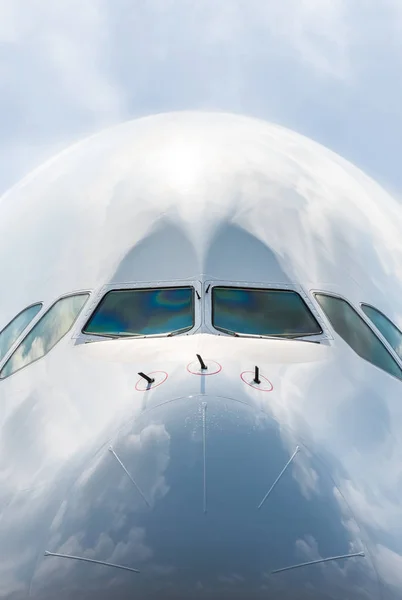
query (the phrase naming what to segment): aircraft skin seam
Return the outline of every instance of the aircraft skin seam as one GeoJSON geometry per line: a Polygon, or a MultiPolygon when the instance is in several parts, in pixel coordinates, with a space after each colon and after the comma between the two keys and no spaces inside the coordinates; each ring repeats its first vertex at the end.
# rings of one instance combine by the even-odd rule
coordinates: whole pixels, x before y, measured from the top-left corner
{"type": "Polygon", "coordinates": [[[101,565],[115,568],[129,571],[137,573],[141,572],[137,569],[114,563],[87,558],[78,556],[59,553],[49,552],[51,551],[45,551],[44,555],[49,556],[80,561],[92,563],[101,565]]]}
{"type": "Polygon", "coordinates": [[[129,478],[148,507],[150,507],[151,506],[149,502],[146,498],[140,487],[138,485],[125,466],[114,450],[112,446],[108,447],[111,453],[115,458],[129,478]]]}
{"type": "Polygon", "coordinates": [[[263,498],[258,506],[258,510],[260,510],[267,499],[285,472],[296,456],[300,450],[299,446],[298,445],[292,455],[283,468],[263,498]]]}
{"type": "Polygon", "coordinates": [[[344,559],[347,559],[355,557],[365,557],[365,554],[362,550],[361,552],[329,557],[306,562],[293,565],[274,570],[271,571],[271,574],[276,574],[282,572],[299,568],[311,565],[344,559]]]}

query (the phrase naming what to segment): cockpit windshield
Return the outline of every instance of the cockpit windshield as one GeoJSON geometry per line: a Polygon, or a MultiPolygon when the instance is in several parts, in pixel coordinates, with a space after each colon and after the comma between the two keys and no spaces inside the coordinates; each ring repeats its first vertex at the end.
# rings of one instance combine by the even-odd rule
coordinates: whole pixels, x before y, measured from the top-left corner
{"type": "Polygon", "coordinates": [[[183,332],[191,329],[194,325],[194,287],[167,287],[166,288],[128,289],[112,290],[106,293],[85,326],[83,332],[87,334],[116,337],[158,335],[183,332]]]}
{"type": "Polygon", "coordinates": [[[317,335],[322,333],[322,329],[299,294],[290,290],[272,290],[254,288],[214,287],[212,291],[212,323],[215,328],[223,331],[246,335],[293,337],[300,337],[308,335],[317,335]]]}

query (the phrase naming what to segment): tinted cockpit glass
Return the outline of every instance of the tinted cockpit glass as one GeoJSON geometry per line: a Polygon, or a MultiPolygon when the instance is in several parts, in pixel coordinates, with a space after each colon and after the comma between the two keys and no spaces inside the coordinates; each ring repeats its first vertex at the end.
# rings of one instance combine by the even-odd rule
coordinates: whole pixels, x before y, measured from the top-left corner
{"type": "Polygon", "coordinates": [[[398,355],[402,360],[402,332],[382,313],[380,311],[369,305],[362,304],[362,310],[375,326],[381,333],[398,355]]]}
{"type": "Polygon", "coordinates": [[[88,294],[78,294],[59,299],[43,316],[28,333],[7,361],[0,373],[0,378],[5,378],[17,371],[47,354],[71,328],[84,305],[88,297],[88,294]]]}
{"type": "Polygon", "coordinates": [[[345,341],[359,356],[387,372],[402,380],[402,370],[383,344],[370,328],[349,303],[345,300],[341,298],[316,292],[315,296],[321,307],[327,316],[337,334],[342,337],[345,341]]]}
{"type": "Polygon", "coordinates": [[[38,303],[27,308],[17,315],[0,333],[0,360],[2,360],[17,339],[36,315],[38,314],[42,307],[42,303],[38,303]]]}
{"type": "Polygon", "coordinates": [[[182,287],[180,288],[134,289],[114,290],[106,293],[84,328],[84,333],[98,335],[128,336],[133,335],[149,335],[164,334],[174,331],[185,331],[191,329],[194,324],[194,290],[190,287],[182,287]]]}
{"type": "Polygon", "coordinates": [[[252,289],[225,287],[214,287],[212,293],[212,321],[215,328],[235,332],[239,334],[285,336],[294,336],[313,335],[323,333],[320,326],[299,294],[293,291],[285,290],[276,290],[252,289]]]}

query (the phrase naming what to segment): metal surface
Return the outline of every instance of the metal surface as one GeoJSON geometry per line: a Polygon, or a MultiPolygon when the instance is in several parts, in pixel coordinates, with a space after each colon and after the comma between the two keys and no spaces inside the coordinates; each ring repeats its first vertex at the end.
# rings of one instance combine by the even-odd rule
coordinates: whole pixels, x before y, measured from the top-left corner
{"type": "Polygon", "coordinates": [[[0,597],[9,600],[71,600],[175,599],[396,600],[402,596],[402,383],[359,357],[337,336],[312,295],[313,289],[336,293],[346,298],[367,321],[359,303],[372,304],[398,324],[402,323],[402,219],[399,205],[361,172],[322,147],[282,128],[242,117],[215,114],[177,113],[133,121],[86,140],[49,162],[0,199],[0,329],[26,306],[43,300],[42,313],[61,296],[89,289],[92,294],[72,329],[47,355],[0,381],[0,597]],[[123,340],[88,337],[80,332],[106,289],[192,284],[196,289],[195,326],[188,334],[123,340]],[[300,293],[324,331],[314,342],[234,337],[214,330],[211,323],[211,285],[220,284],[293,289],[300,293]],[[156,379],[150,386],[138,373],[156,379]]]}

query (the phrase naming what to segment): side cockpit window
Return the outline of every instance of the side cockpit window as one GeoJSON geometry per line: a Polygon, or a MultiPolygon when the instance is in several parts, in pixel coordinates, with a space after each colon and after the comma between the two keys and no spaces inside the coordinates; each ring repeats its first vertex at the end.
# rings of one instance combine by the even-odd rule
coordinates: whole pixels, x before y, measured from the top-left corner
{"type": "Polygon", "coordinates": [[[369,305],[361,304],[361,308],[366,315],[387,341],[401,359],[402,359],[402,332],[382,313],[380,311],[369,305]]]}
{"type": "Polygon", "coordinates": [[[293,337],[298,337],[318,335],[322,333],[321,327],[302,298],[297,292],[289,290],[279,290],[269,289],[217,286],[212,289],[212,323],[215,329],[233,334],[242,335],[293,337]]]}
{"type": "Polygon", "coordinates": [[[4,365],[0,373],[0,378],[3,379],[7,377],[48,353],[57,343],[70,329],[83,307],[89,295],[87,294],[78,294],[59,299],[44,315],[35,325],[19,345],[4,365]]]}
{"type": "Polygon", "coordinates": [[[38,303],[28,307],[19,313],[0,333],[0,361],[2,360],[15,342],[42,308],[42,303],[38,303]]]}
{"type": "Polygon", "coordinates": [[[322,309],[328,318],[336,333],[361,357],[376,366],[396,377],[402,380],[402,371],[398,364],[381,341],[354,309],[346,300],[335,296],[320,293],[316,293],[315,296],[322,309]]]}
{"type": "Polygon", "coordinates": [[[172,287],[168,288],[128,289],[112,290],[106,293],[84,327],[83,333],[102,336],[121,337],[159,335],[185,332],[193,328],[195,320],[194,293],[194,287],[172,287]]]}

